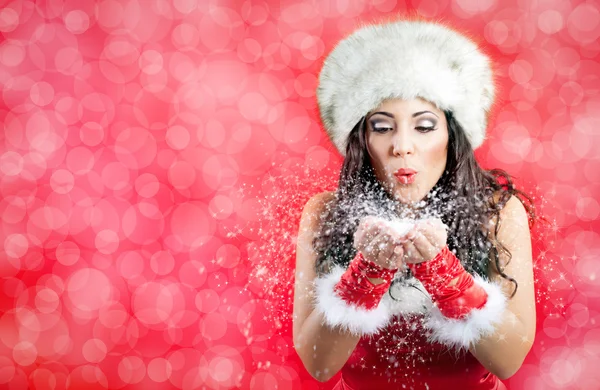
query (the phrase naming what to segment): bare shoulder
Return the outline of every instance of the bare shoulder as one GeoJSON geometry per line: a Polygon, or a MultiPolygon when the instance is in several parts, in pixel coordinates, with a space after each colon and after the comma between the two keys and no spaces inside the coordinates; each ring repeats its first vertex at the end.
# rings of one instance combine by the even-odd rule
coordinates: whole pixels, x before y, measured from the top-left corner
{"type": "Polygon", "coordinates": [[[314,232],[318,227],[322,216],[335,199],[335,192],[331,191],[328,191],[319,193],[311,197],[306,203],[303,210],[300,222],[300,234],[309,232],[314,232]]]}
{"type": "Polygon", "coordinates": [[[294,341],[298,335],[301,325],[312,310],[314,292],[313,287],[313,282],[316,277],[315,262],[316,264],[317,254],[312,242],[318,233],[322,217],[327,207],[335,198],[335,192],[324,192],[315,195],[310,198],[305,205],[301,217],[296,246],[296,258],[294,292],[294,341]]]}
{"type": "MultiPolygon", "coordinates": [[[[521,200],[516,195],[511,195],[511,196],[499,213],[500,224],[497,238],[500,240],[504,237],[504,238],[517,227],[522,233],[522,229],[526,227],[527,231],[529,231],[529,222],[527,210],[521,200]]],[[[494,196],[494,201],[497,205],[500,199],[500,193],[496,193],[494,196]]],[[[493,227],[498,223],[498,218],[495,216],[491,221],[491,226],[493,227]]],[[[490,234],[494,236],[494,229],[490,229],[490,234]]]]}
{"type": "Polygon", "coordinates": [[[303,210],[298,229],[297,246],[297,267],[301,267],[303,263],[308,267],[314,267],[316,256],[315,248],[313,246],[313,242],[320,229],[322,222],[326,215],[326,211],[331,203],[335,198],[335,192],[325,192],[314,195],[310,198],[305,205],[303,210]]]}
{"type": "MultiPolygon", "coordinates": [[[[503,272],[510,274],[518,280],[520,276],[524,275],[528,279],[532,268],[531,237],[527,210],[519,198],[513,195],[500,211],[500,220],[496,240],[511,254],[509,255],[503,251],[499,254],[500,256],[499,262],[503,272]]],[[[495,264],[491,264],[492,271],[498,274],[495,264]]],[[[494,228],[490,232],[494,237],[494,228]]]]}
{"type": "Polygon", "coordinates": [[[535,333],[535,298],[532,251],[531,235],[529,225],[528,213],[524,205],[518,197],[513,195],[507,202],[500,212],[500,224],[497,235],[497,240],[505,250],[498,252],[498,261],[501,271],[517,282],[516,286],[506,278],[502,277],[494,262],[490,262],[490,275],[492,279],[499,283],[504,292],[511,298],[508,303],[508,309],[520,319],[526,327],[528,340],[533,340],[535,333]]]}
{"type": "Polygon", "coordinates": [[[309,199],[305,205],[304,209],[304,213],[311,212],[320,212],[324,210],[335,198],[335,191],[326,191],[314,195],[309,199]]]}

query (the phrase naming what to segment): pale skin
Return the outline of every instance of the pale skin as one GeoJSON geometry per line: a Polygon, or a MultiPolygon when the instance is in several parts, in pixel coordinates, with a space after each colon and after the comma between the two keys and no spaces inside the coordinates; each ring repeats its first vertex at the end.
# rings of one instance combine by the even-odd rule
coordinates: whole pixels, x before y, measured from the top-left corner
{"type": "MultiPolygon", "coordinates": [[[[389,99],[367,115],[367,137],[368,151],[378,179],[406,206],[422,199],[435,184],[443,172],[446,164],[448,133],[443,112],[429,102],[418,98],[411,100],[389,99]],[[411,168],[418,171],[414,184],[401,184],[390,174],[399,168],[411,168]],[[374,127],[388,127],[385,131],[378,129],[374,127]],[[422,128],[435,128],[425,132],[422,128]]],[[[500,252],[500,262],[504,272],[514,278],[519,286],[517,292],[507,303],[507,309],[495,333],[484,338],[468,349],[487,370],[502,379],[509,378],[519,369],[532,346],[535,334],[535,305],[532,256],[530,233],[526,211],[521,202],[514,195],[500,212],[501,223],[497,238],[513,255],[509,262],[504,252],[500,252]]],[[[295,348],[309,373],[316,379],[323,382],[329,380],[343,367],[358,343],[359,337],[324,325],[320,314],[313,310],[316,253],[312,246],[312,241],[319,229],[319,217],[333,198],[332,191],[313,196],[306,204],[301,217],[297,246],[293,318],[293,336],[295,348]]],[[[447,235],[446,228],[440,220],[433,219],[419,222],[407,235],[401,237],[366,217],[360,224],[354,236],[354,246],[368,259],[386,268],[399,268],[408,263],[418,263],[432,259],[446,243],[447,235]]],[[[500,276],[492,263],[489,272],[493,280],[501,284],[506,295],[511,296],[515,285],[500,276]]],[[[497,221],[491,220],[490,231],[497,221]]],[[[372,280],[375,284],[382,281],[372,280]]]]}

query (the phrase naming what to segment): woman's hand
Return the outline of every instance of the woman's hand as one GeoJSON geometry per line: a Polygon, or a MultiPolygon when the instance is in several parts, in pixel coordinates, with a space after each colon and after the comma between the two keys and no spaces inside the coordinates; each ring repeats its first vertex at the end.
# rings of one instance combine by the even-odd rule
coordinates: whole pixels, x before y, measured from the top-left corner
{"type": "Polygon", "coordinates": [[[446,244],[447,238],[447,226],[438,218],[431,218],[417,221],[414,226],[406,235],[401,238],[402,251],[404,255],[402,260],[406,263],[421,263],[433,259],[446,244]]]}
{"type": "Polygon", "coordinates": [[[384,268],[391,269],[395,269],[399,268],[403,265],[402,258],[404,254],[401,242],[402,237],[397,232],[384,222],[376,217],[368,216],[362,219],[354,235],[354,247],[361,252],[365,259],[369,260],[384,268]]]}

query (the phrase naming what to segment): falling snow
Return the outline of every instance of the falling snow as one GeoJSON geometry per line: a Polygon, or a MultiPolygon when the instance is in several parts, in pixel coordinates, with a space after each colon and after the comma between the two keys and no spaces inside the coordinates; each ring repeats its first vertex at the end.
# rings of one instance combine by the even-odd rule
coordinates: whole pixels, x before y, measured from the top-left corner
{"type": "MultiPolygon", "coordinates": [[[[475,34],[496,58],[502,99],[490,121],[489,141],[476,155],[485,167],[501,167],[518,178],[517,183],[530,192],[549,224],[533,228],[537,331],[533,349],[520,371],[508,381],[511,389],[593,389],[599,381],[600,343],[598,293],[600,265],[599,206],[600,113],[600,10],[594,2],[451,2],[375,0],[285,2],[147,1],[21,1],[4,2],[0,12],[0,146],[0,387],[12,390],[27,388],[122,389],[147,388],[184,389],[329,389],[309,376],[295,353],[291,335],[294,264],[298,225],[303,206],[314,194],[335,189],[341,161],[319,125],[314,97],[322,56],[360,20],[384,19],[407,12],[433,18],[448,18],[475,34]]],[[[373,340],[388,360],[390,374],[428,357],[411,348],[414,339],[373,340]]],[[[351,362],[357,370],[370,370],[369,356],[351,362]]]]}

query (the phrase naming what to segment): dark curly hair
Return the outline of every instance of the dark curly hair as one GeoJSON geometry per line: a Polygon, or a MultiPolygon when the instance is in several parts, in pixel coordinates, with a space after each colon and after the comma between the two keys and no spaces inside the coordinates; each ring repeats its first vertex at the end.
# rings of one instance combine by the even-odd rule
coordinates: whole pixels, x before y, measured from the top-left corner
{"type": "Polygon", "coordinates": [[[448,151],[445,171],[435,185],[413,211],[404,210],[376,178],[366,147],[365,116],[358,122],[349,134],[345,157],[333,201],[329,203],[321,218],[320,230],[312,242],[317,253],[316,268],[317,275],[327,272],[333,264],[347,266],[356,253],[353,243],[353,236],[361,219],[368,215],[407,217],[417,218],[425,216],[437,216],[448,226],[448,247],[454,251],[467,271],[489,279],[488,266],[492,260],[501,276],[515,284],[511,298],[519,287],[515,279],[504,273],[499,257],[499,251],[505,252],[510,260],[512,254],[496,239],[500,226],[500,212],[512,195],[516,195],[526,207],[531,228],[536,218],[535,209],[532,199],[514,186],[510,176],[501,169],[485,170],[476,161],[472,147],[464,131],[450,111],[444,111],[448,128],[448,151]],[[490,220],[495,216],[494,237],[489,236],[490,220]],[[496,200],[494,195],[500,195],[496,200]]]}

